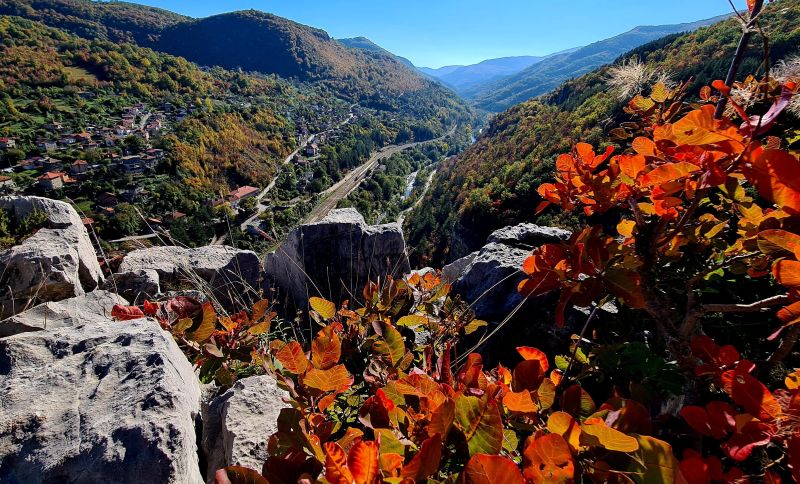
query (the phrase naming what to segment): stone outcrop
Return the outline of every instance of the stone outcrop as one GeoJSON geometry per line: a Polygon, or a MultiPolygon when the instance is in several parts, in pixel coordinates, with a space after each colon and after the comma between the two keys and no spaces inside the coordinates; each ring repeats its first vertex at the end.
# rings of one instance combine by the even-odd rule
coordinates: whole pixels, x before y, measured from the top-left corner
{"type": "Polygon", "coordinates": [[[337,302],[359,296],[368,281],[384,280],[386,276],[401,277],[410,272],[405,243],[401,227],[397,223],[374,226],[368,226],[361,215],[353,208],[333,210],[322,222],[300,226],[291,233],[286,241],[274,252],[268,255],[264,265],[267,285],[277,287],[281,296],[290,304],[305,307],[309,296],[321,295],[337,302]]]}
{"type": "Polygon", "coordinates": [[[200,388],[192,368],[170,335],[151,319],[124,322],[111,322],[22,334],[0,339],[0,482],[36,482],[201,483],[194,420],[200,411],[200,388]]]}
{"type": "Polygon", "coordinates": [[[40,197],[0,196],[0,208],[10,211],[20,220],[35,210],[43,211],[47,216],[47,224],[20,244],[0,253],[0,266],[4,269],[0,275],[0,317],[7,317],[25,310],[40,302],[57,301],[82,295],[97,288],[104,280],[91,240],[76,211],[67,203],[40,197]]]}
{"type": "Polygon", "coordinates": [[[259,257],[253,252],[222,246],[210,246],[191,249],[170,246],[142,249],[133,251],[126,255],[113,279],[121,289],[121,294],[134,300],[141,300],[142,296],[153,297],[152,291],[165,291],[181,289],[200,289],[214,295],[219,302],[225,306],[234,306],[243,307],[257,298],[257,293],[260,288],[261,268],[259,257]]]}
{"type": "Polygon", "coordinates": [[[91,324],[103,324],[108,322],[114,304],[128,305],[128,301],[117,294],[100,290],[91,293],[81,296],[56,302],[47,302],[0,322],[0,338],[33,331],[53,330],[66,327],[76,327],[91,324]]]}
{"type": "Polygon", "coordinates": [[[523,224],[515,226],[503,228],[490,235],[488,243],[480,250],[454,262],[443,269],[444,278],[453,282],[453,292],[459,294],[467,303],[474,304],[473,309],[479,318],[489,320],[502,319],[511,313],[524,299],[517,292],[518,283],[525,277],[520,268],[533,249],[541,244],[562,241],[569,237],[569,232],[560,229],[529,224],[523,224]]]}
{"type": "Polygon", "coordinates": [[[267,449],[268,438],[277,431],[277,422],[280,411],[289,406],[284,402],[289,400],[288,393],[278,388],[275,379],[270,376],[255,376],[240,380],[228,391],[212,400],[203,410],[203,444],[208,464],[207,481],[213,483],[214,472],[218,469],[233,465],[248,467],[254,469],[261,469],[268,456],[267,449]]]}

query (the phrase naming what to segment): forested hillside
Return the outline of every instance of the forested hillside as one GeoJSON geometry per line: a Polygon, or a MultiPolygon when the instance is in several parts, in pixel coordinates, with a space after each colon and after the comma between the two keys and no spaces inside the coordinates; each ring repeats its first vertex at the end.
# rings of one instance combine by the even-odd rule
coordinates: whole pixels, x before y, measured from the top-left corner
{"type": "MultiPolygon", "coordinates": [[[[497,116],[474,145],[463,154],[448,161],[439,169],[431,192],[407,221],[412,247],[416,247],[416,258],[426,263],[438,263],[462,256],[483,244],[493,230],[513,223],[535,221],[569,226],[576,219],[559,215],[556,220],[549,212],[537,217],[533,211],[541,200],[536,190],[541,183],[550,179],[555,157],[568,150],[577,141],[598,144],[605,139],[609,131],[628,119],[622,110],[627,101],[608,85],[613,67],[605,67],[573,81],[569,81],[541,100],[529,101],[497,116]]],[[[645,63],[642,84],[666,74],[676,81],[696,80],[687,89],[695,97],[699,88],[712,80],[724,77],[741,33],[738,20],[730,19],[693,33],[669,37],[634,50],[617,61],[617,66],[639,59],[645,63]]],[[[765,34],[770,38],[770,57],[773,64],[800,49],[800,0],[780,0],[770,4],[764,15],[765,34]]],[[[762,73],[763,49],[757,36],[743,63],[741,72],[762,73]]]]}

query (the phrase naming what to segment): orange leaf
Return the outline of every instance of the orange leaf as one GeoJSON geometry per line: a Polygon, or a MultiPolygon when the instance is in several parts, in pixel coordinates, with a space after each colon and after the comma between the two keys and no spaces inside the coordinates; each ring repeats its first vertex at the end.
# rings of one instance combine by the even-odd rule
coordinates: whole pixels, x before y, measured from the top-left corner
{"type": "Polygon", "coordinates": [[[324,447],[326,453],[325,470],[325,476],[327,480],[333,484],[351,484],[354,480],[353,476],[348,467],[347,458],[344,451],[341,446],[334,442],[325,442],[324,447]]]}
{"type": "Polygon", "coordinates": [[[503,397],[503,403],[507,410],[517,413],[535,413],[539,410],[539,406],[534,402],[530,391],[526,390],[519,392],[507,392],[503,397]]]}
{"type": "Polygon", "coordinates": [[[470,459],[463,470],[463,474],[464,482],[468,484],[495,484],[499,483],[508,484],[522,484],[525,482],[519,469],[515,463],[508,458],[496,455],[477,454],[470,459]]]}
{"type": "MultiPolygon", "coordinates": [[[[636,137],[632,143],[632,147],[639,155],[648,156],[656,156],[656,144],[651,139],[644,137],[636,137]]],[[[642,169],[645,161],[641,159],[642,169]]],[[[636,173],[630,177],[635,178],[636,173]]],[[[635,156],[630,158],[636,158],[635,156]]],[[[622,162],[619,163],[622,165],[622,162]]]]}
{"type": "Polygon", "coordinates": [[[237,466],[231,466],[216,471],[215,476],[215,484],[269,484],[268,480],[256,471],[248,468],[237,466]]]}
{"type": "Polygon", "coordinates": [[[734,141],[741,142],[743,138],[739,133],[738,128],[731,125],[725,126],[719,121],[714,118],[715,108],[713,105],[707,105],[699,109],[691,112],[683,118],[672,125],[672,132],[677,143],[681,145],[705,145],[718,143],[726,141],[734,141]]]}
{"type": "Polygon", "coordinates": [[[281,347],[275,354],[276,359],[281,363],[286,370],[293,374],[304,374],[309,365],[308,359],[304,353],[301,345],[296,341],[292,341],[281,347]]]}
{"type": "Polygon", "coordinates": [[[337,391],[346,389],[350,387],[354,380],[352,375],[350,375],[345,366],[340,364],[329,369],[325,370],[314,368],[310,368],[303,378],[302,383],[307,387],[323,392],[337,391]]]}
{"type": "Polygon", "coordinates": [[[407,465],[403,467],[401,474],[402,478],[408,478],[412,479],[416,482],[421,482],[434,475],[438,472],[442,451],[442,437],[438,433],[423,442],[420,450],[407,465]]]}
{"type": "Polygon", "coordinates": [[[575,471],[574,461],[568,444],[564,438],[557,434],[548,434],[537,438],[530,438],[523,454],[523,471],[525,478],[537,483],[569,483],[573,482],[575,471]]]}
{"type": "Polygon", "coordinates": [[[777,316],[785,326],[796,324],[800,322],[800,302],[796,302],[792,304],[783,308],[778,311],[777,316]]]}
{"type": "Polygon", "coordinates": [[[782,285],[788,288],[796,288],[800,287],[800,262],[789,260],[780,260],[773,265],[773,275],[776,281],[777,281],[782,285]]]}
{"type": "Polygon", "coordinates": [[[376,442],[367,442],[362,440],[354,445],[350,450],[347,461],[347,466],[352,474],[352,481],[356,484],[372,484],[377,482],[379,471],[378,458],[379,452],[379,448],[376,442]]]}
{"type": "Polygon", "coordinates": [[[548,418],[547,427],[550,432],[562,436],[569,444],[571,448],[577,452],[580,447],[580,438],[581,430],[576,420],[570,415],[564,412],[555,412],[548,418]]]}
{"type": "Polygon", "coordinates": [[[761,231],[758,235],[758,245],[760,250],[767,255],[778,256],[783,256],[787,252],[793,254],[795,258],[800,258],[800,235],[783,230],[774,229],[761,231]]]}
{"type": "Polygon", "coordinates": [[[687,177],[691,173],[699,171],[700,167],[691,163],[685,162],[680,162],[676,163],[671,163],[659,166],[642,177],[641,182],[643,186],[651,187],[660,185],[687,177]]]}
{"type": "Polygon", "coordinates": [[[337,364],[341,356],[341,342],[339,337],[335,331],[333,325],[329,325],[318,332],[312,343],[312,362],[315,367],[323,370],[327,370],[337,364]]]}

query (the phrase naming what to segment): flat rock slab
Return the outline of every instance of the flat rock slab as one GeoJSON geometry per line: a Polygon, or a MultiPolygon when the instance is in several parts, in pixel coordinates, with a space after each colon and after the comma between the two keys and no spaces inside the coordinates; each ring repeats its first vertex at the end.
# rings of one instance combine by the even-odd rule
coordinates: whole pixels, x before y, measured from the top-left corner
{"type": "Polygon", "coordinates": [[[114,304],[128,305],[128,301],[116,294],[102,290],[98,290],[85,295],[56,302],[48,302],[0,322],[0,338],[11,336],[16,334],[35,331],[50,330],[67,327],[76,327],[88,324],[103,324],[108,322],[114,304]]]}
{"type": "Polygon", "coordinates": [[[151,320],[136,320],[22,334],[0,340],[0,482],[39,483],[45,482],[96,483],[202,483],[199,469],[194,419],[200,411],[200,388],[191,366],[170,335],[151,320]]]}

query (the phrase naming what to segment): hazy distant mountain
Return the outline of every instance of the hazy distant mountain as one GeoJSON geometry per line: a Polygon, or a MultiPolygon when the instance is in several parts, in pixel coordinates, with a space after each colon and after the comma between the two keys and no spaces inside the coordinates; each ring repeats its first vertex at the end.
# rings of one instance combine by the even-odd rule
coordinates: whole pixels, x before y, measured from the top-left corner
{"type": "Polygon", "coordinates": [[[447,66],[436,69],[421,67],[420,71],[431,76],[452,87],[457,93],[462,93],[469,89],[500,78],[512,75],[524,69],[541,61],[545,57],[531,56],[516,56],[485,60],[477,64],[464,66],[447,66]]]}
{"type": "Polygon", "coordinates": [[[598,67],[612,62],[623,54],[635,48],[668,35],[683,32],[690,32],[718,22],[727,16],[722,16],[691,23],[657,26],[640,26],[620,35],[581,48],[551,56],[510,76],[477,86],[477,89],[467,89],[460,92],[464,97],[473,101],[477,106],[490,111],[499,112],[519,103],[550,91],[564,81],[587,73],[598,67]]]}

